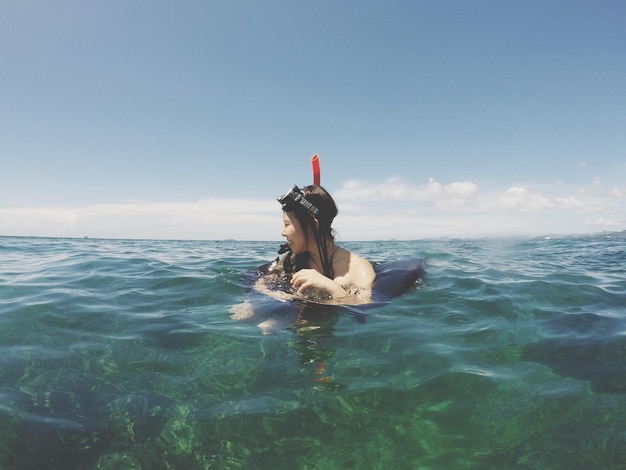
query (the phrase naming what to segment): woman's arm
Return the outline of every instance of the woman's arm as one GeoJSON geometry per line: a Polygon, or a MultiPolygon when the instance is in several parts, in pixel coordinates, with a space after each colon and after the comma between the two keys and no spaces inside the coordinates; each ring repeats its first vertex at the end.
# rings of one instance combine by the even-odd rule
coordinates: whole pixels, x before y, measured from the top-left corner
{"type": "Polygon", "coordinates": [[[346,297],[348,294],[340,284],[322,274],[314,269],[301,269],[292,275],[291,282],[293,286],[297,290],[297,294],[302,295],[305,290],[312,288],[322,291],[328,294],[331,298],[336,299],[346,297]]]}
{"type": "Polygon", "coordinates": [[[326,293],[331,297],[327,303],[342,304],[359,304],[372,302],[371,295],[371,290],[375,277],[375,273],[370,263],[365,259],[348,252],[349,257],[347,263],[345,274],[339,277],[334,280],[327,277],[314,269],[303,269],[294,274],[291,282],[299,295],[303,295],[306,289],[313,288],[326,293]]]}

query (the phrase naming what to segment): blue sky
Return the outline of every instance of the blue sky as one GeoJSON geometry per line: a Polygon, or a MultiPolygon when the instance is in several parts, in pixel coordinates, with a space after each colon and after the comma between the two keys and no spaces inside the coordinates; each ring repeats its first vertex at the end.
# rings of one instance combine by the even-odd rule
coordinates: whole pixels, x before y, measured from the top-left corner
{"type": "Polygon", "coordinates": [[[213,1],[21,0],[0,3],[0,235],[141,238],[279,240],[282,220],[276,197],[294,184],[311,183],[310,156],[320,154],[323,185],[334,195],[340,210],[335,226],[342,240],[435,237],[568,234],[626,229],[626,4],[621,0],[435,1],[213,1]]]}

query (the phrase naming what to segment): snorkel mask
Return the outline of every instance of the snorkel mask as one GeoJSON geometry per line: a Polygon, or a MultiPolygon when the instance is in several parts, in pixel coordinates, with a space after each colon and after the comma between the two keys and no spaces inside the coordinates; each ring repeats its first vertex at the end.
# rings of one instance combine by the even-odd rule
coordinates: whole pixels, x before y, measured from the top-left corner
{"type": "Polygon", "coordinates": [[[319,215],[319,209],[305,198],[301,190],[295,185],[293,185],[289,192],[277,198],[278,201],[282,206],[283,211],[290,212],[292,211],[303,210],[315,218],[319,215]]]}

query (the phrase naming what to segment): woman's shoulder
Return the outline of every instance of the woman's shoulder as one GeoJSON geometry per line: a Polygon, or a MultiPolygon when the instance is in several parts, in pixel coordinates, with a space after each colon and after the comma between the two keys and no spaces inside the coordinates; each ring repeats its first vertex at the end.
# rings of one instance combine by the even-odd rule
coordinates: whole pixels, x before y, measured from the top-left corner
{"type": "Polygon", "coordinates": [[[347,282],[361,288],[369,289],[374,281],[375,275],[374,269],[369,261],[353,252],[343,249],[345,258],[345,262],[347,265],[347,282]]]}
{"type": "Polygon", "coordinates": [[[354,267],[364,268],[373,270],[371,263],[363,257],[355,253],[345,249],[341,249],[346,253],[346,258],[351,268],[354,267]]]}

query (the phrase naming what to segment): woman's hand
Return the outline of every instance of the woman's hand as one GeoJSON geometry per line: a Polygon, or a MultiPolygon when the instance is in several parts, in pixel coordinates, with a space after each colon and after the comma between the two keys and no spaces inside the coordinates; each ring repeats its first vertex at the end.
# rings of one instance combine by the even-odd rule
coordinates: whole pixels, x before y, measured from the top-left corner
{"type": "Polygon", "coordinates": [[[346,296],[345,290],[337,283],[314,269],[301,269],[292,275],[291,283],[294,288],[297,289],[297,294],[302,295],[306,289],[314,288],[327,293],[333,298],[340,298],[346,296]]]}

